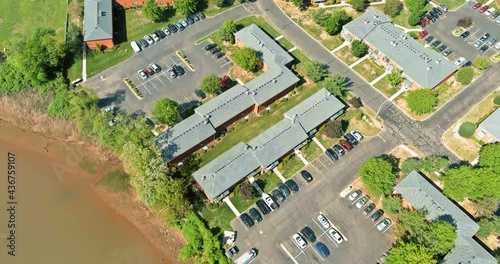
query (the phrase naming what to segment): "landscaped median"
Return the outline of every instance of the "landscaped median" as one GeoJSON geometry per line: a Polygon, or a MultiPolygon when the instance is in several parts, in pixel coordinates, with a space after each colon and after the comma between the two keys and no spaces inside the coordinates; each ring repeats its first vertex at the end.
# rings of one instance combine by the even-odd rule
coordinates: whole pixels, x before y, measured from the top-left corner
{"type": "Polygon", "coordinates": [[[194,66],[192,64],[188,58],[187,60],[187,57],[180,51],[176,51],[177,56],[183,61],[190,70],[194,72],[195,70],[194,66]]]}
{"type": "Polygon", "coordinates": [[[123,80],[126,84],[128,87],[137,98],[137,99],[141,100],[143,97],[143,96],[135,85],[130,79],[126,78],[123,79],[123,80]]]}

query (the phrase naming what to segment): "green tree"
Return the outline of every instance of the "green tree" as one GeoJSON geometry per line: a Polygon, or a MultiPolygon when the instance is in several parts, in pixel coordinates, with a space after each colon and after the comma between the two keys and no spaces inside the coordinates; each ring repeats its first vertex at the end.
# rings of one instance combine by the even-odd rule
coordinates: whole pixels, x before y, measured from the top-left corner
{"type": "Polygon", "coordinates": [[[430,173],[437,172],[435,171],[440,171],[448,165],[448,160],[445,158],[437,156],[428,156],[423,160],[422,165],[422,169],[430,173]]]}
{"type": "Polygon", "coordinates": [[[500,143],[496,143],[494,144],[488,144],[483,146],[480,151],[479,158],[479,166],[483,167],[484,168],[489,168],[495,172],[496,173],[500,173],[500,143]]]}
{"type": "Polygon", "coordinates": [[[492,65],[492,63],[489,57],[484,55],[479,55],[474,59],[473,64],[473,66],[480,70],[486,69],[492,65]]]}
{"type": "Polygon", "coordinates": [[[71,23],[68,28],[66,44],[65,46],[68,53],[72,54],[73,56],[77,56],[81,54],[82,52],[82,48],[83,38],[82,29],[80,28],[76,25],[72,23],[71,23]]]}
{"type": "Polygon", "coordinates": [[[498,207],[498,205],[499,199],[498,199],[491,195],[488,195],[484,197],[473,201],[473,206],[476,212],[475,215],[477,217],[485,217],[490,218],[493,216],[494,212],[498,207]]]}
{"type": "Polygon", "coordinates": [[[314,82],[318,82],[322,80],[326,75],[326,70],[324,69],[322,64],[317,61],[309,60],[302,62],[297,65],[297,71],[302,75],[314,82]]]}
{"type": "Polygon", "coordinates": [[[324,25],[324,28],[327,33],[331,35],[335,35],[340,33],[343,25],[347,24],[348,22],[352,20],[352,16],[351,18],[344,10],[339,10],[341,11],[334,11],[333,13],[328,20],[327,19],[324,25]]]}
{"type": "Polygon", "coordinates": [[[351,105],[355,108],[360,108],[362,106],[361,99],[358,97],[352,97],[349,102],[350,102],[351,105]]]}
{"type": "MultiPolygon", "coordinates": [[[[184,218],[187,214],[191,212],[192,206],[187,198],[187,193],[186,182],[181,179],[174,179],[170,177],[161,177],[156,182],[156,202],[155,204],[156,208],[160,209],[161,211],[162,218],[166,220],[170,223],[174,222],[176,220],[184,218]]],[[[163,160],[160,161],[163,163],[163,160]]]]}
{"type": "Polygon", "coordinates": [[[485,238],[489,236],[495,229],[495,226],[493,222],[488,218],[487,218],[484,217],[480,219],[478,223],[480,227],[478,232],[476,234],[478,237],[485,238]]]}
{"type": "Polygon", "coordinates": [[[427,228],[428,224],[426,221],[426,210],[402,210],[399,216],[399,220],[400,224],[404,231],[406,236],[411,237],[417,237],[424,233],[427,228]]]}
{"type": "Polygon", "coordinates": [[[469,122],[465,122],[460,125],[458,133],[461,137],[467,138],[471,138],[473,135],[477,127],[475,123],[469,122]]]}
{"type": "Polygon", "coordinates": [[[419,12],[423,10],[426,5],[426,0],[405,0],[405,4],[408,9],[412,12],[419,12]]]}
{"type": "Polygon", "coordinates": [[[325,128],[325,136],[332,139],[341,137],[343,134],[342,123],[341,121],[336,119],[337,120],[330,120],[326,123],[325,128]]]}
{"type": "Polygon", "coordinates": [[[385,211],[392,215],[397,215],[402,208],[401,199],[397,196],[387,196],[389,197],[385,197],[382,201],[382,206],[385,211]]]}
{"type": "Polygon", "coordinates": [[[69,91],[65,88],[67,87],[60,87],[56,92],[55,98],[54,99],[49,106],[47,111],[48,115],[55,118],[66,119],[70,117],[71,115],[72,109],[68,99],[70,98],[69,91]]]}
{"type": "Polygon", "coordinates": [[[155,0],[147,0],[142,7],[142,10],[144,15],[146,19],[156,22],[159,22],[163,17],[163,9],[158,6],[157,5],[155,0]]]}
{"type": "Polygon", "coordinates": [[[413,90],[408,92],[406,99],[407,104],[411,111],[419,115],[428,113],[433,112],[437,104],[437,96],[436,92],[429,89],[419,89],[417,90],[413,90]]]}
{"type": "Polygon", "coordinates": [[[246,181],[241,184],[240,192],[239,190],[239,192],[243,199],[247,201],[248,201],[255,197],[255,188],[248,182],[246,181]]]}
{"type": "Polygon", "coordinates": [[[496,96],[493,101],[495,105],[498,105],[496,106],[500,105],[500,95],[498,96],[496,96]]]}
{"type": "Polygon", "coordinates": [[[291,1],[295,6],[300,7],[306,6],[308,3],[308,1],[306,0],[291,0],[291,1]]]}
{"type": "Polygon", "coordinates": [[[422,15],[424,11],[414,11],[416,12],[411,12],[409,16],[408,17],[408,24],[412,26],[415,26],[419,24],[421,20],[422,15]]]}
{"type": "Polygon", "coordinates": [[[329,75],[322,81],[322,83],[323,87],[327,89],[329,91],[336,96],[340,97],[344,97],[346,95],[347,87],[347,81],[345,77],[337,73],[329,75]]]}
{"type": "Polygon", "coordinates": [[[321,26],[324,26],[325,22],[330,18],[331,14],[324,9],[319,9],[312,12],[311,15],[312,18],[315,23],[321,26]]]}
{"type": "Polygon", "coordinates": [[[198,1],[194,0],[175,0],[174,3],[174,8],[176,9],[176,13],[177,12],[183,16],[185,16],[189,15],[193,13],[197,10],[198,1]]]}
{"type": "Polygon", "coordinates": [[[467,66],[467,67],[460,68],[456,73],[455,76],[458,82],[463,83],[461,84],[467,85],[471,82],[473,78],[474,72],[473,68],[471,66],[467,66]]]}
{"type": "Polygon", "coordinates": [[[450,223],[446,221],[442,220],[436,220],[427,225],[427,228],[423,234],[421,234],[422,238],[422,244],[433,251],[435,256],[443,256],[455,247],[455,241],[457,237],[456,228],[450,223]]]}
{"type": "Polygon", "coordinates": [[[359,12],[363,11],[365,8],[365,0],[351,0],[350,5],[351,3],[351,7],[355,10],[359,12]]]}
{"type": "Polygon", "coordinates": [[[385,260],[385,263],[390,264],[406,264],[410,263],[429,264],[436,264],[437,262],[433,257],[433,252],[428,248],[422,245],[415,243],[411,242],[407,243],[401,242],[394,246],[390,251],[385,260]]]}
{"type": "Polygon", "coordinates": [[[247,71],[251,71],[255,70],[258,64],[259,60],[256,50],[253,49],[248,47],[242,47],[244,48],[239,48],[235,51],[233,56],[232,57],[233,61],[243,69],[247,71]]]}
{"type": "Polygon", "coordinates": [[[441,178],[444,185],[444,193],[449,197],[457,201],[461,201],[467,198],[474,200],[479,199],[490,195],[496,198],[500,198],[500,176],[489,168],[472,168],[466,165],[464,165],[458,168],[448,169],[441,178]]]}
{"type": "Polygon", "coordinates": [[[213,0],[216,6],[220,8],[221,7],[222,7],[226,4],[226,0],[213,0]]]}
{"type": "Polygon", "coordinates": [[[209,94],[216,95],[220,88],[220,79],[217,75],[213,74],[210,74],[212,75],[209,75],[203,79],[201,85],[201,89],[204,93],[209,94]]]}
{"type": "Polygon", "coordinates": [[[154,119],[161,123],[169,125],[172,125],[178,122],[179,118],[179,106],[178,102],[171,100],[170,99],[165,97],[158,100],[155,104],[151,113],[153,118],[154,119]]]}
{"type": "Polygon", "coordinates": [[[351,44],[351,53],[353,56],[361,58],[362,57],[367,53],[368,47],[365,43],[361,42],[360,41],[356,39],[351,44]]]}
{"type": "Polygon", "coordinates": [[[387,195],[391,194],[395,183],[396,175],[393,165],[389,162],[381,158],[371,158],[361,165],[358,171],[358,174],[363,182],[371,192],[378,196],[383,195],[381,194],[387,195]]]}
{"type": "Polygon", "coordinates": [[[409,173],[413,171],[419,171],[421,170],[423,165],[423,161],[421,159],[417,158],[410,158],[403,161],[401,167],[402,172],[407,173],[409,173]]]}
{"type": "Polygon", "coordinates": [[[222,40],[232,42],[230,43],[234,43],[234,33],[237,32],[237,26],[236,24],[233,20],[229,19],[228,19],[223,22],[219,31],[219,34],[222,40]]]}
{"type": "Polygon", "coordinates": [[[386,2],[383,8],[384,13],[391,17],[394,17],[400,14],[400,13],[403,9],[403,4],[398,0],[386,0],[386,2]]]}
{"type": "Polygon", "coordinates": [[[394,86],[394,87],[399,85],[403,80],[403,78],[402,71],[398,69],[395,69],[387,75],[387,77],[391,85],[394,86]]]}

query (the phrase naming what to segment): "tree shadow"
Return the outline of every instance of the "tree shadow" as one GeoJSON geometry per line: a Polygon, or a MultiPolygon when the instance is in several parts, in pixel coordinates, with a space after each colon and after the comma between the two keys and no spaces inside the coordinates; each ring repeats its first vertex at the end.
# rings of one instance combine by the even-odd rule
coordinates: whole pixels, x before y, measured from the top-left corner
{"type": "Polygon", "coordinates": [[[98,105],[100,108],[112,105],[113,104],[118,104],[122,102],[124,102],[125,98],[126,91],[124,89],[120,89],[114,92],[115,93],[107,94],[104,98],[100,98],[98,101],[98,105]]]}
{"type": "Polygon", "coordinates": [[[393,170],[396,171],[398,170],[398,166],[399,166],[400,159],[392,155],[388,154],[383,154],[379,157],[386,161],[390,163],[393,166],[393,170]]]}
{"type": "Polygon", "coordinates": [[[161,18],[159,22],[166,22],[171,18],[176,16],[176,10],[172,7],[170,6],[165,8],[161,18]]]}

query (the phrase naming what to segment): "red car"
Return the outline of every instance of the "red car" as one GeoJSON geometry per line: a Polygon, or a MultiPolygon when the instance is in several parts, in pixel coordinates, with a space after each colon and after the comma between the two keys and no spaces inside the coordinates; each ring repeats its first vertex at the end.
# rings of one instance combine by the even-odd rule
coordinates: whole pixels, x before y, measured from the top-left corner
{"type": "Polygon", "coordinates": [[[421,39],[428,35],[428,31],[424,30],[418,33],[418,38],[421,39]]]}
{"type": "Polygon", "coordinates": [[[345,150],[350,151],[352,148],[351,143],[350,145],[347,141],[343,140],[340,140],[339,143],[345,150]]]}
{"type": "Polygon", "coordinates": [[[144,69],[144,70],[148,76],[150,76],[154,74],[154,71],[150,68],[148,67],[144,69]]]}
{"type": "Polygon", "coordinates": [[[479,11],[480,13],[484,13],[489,7],[488,5],[484,5],[479,11]]]}
{"type": "Polygon", "coordinates": [[[226,76],[223,76],[220,81],[220,86],[223,91],[229,88],[230,88],[233,83],[233,82],[230,77],[226,76]]]}
{"type": "Polygon", "coordinates": [[[478,2],[471,7],[474,9],[478,9],[482,4],[483,3],[478,2]]]}
{"type": "Polygon", "coordinates": [[[421,19],[421,23],[420,23],[422,27],[426,27],[425,26],[430,24],[430,20],[427,18],[425,17],[421,19]]]}

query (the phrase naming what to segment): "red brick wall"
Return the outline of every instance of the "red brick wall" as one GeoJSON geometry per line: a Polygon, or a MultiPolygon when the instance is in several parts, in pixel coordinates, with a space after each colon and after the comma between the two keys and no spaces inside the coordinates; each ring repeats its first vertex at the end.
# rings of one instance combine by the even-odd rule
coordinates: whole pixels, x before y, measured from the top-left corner
{"type": "Polygon", "coordinates": [[[111,48],[115,45],[114,44],[112,39],[105,39],[101,40],[89,41],[88,40],[87,45],[90,49],[94,49],[96,48],[96,44],[98,44],[107,48],[111,48]]]}
{"type": "Polygon", "coordinates": [[[255,106],[254,111],[257,113],[264,110],[269,106],[275,102],[277,100],[281,98],[293,90],[296,86],[296,84],[294,84],[292,85],[283,91],[262,104],[257,106],[257,105],[255,106]]]}
{"type": "Polygon", "coordinates": [[[214,139],[214,135],[212,135],[210,136],[199,144],[186,151],[186,152],[181,155],[180,155],[171,161],[167,164],[169,167],[177,165],[180,162],[191,155],[191,154],[205,146],[212,142],[214,139]]]}
{"type": "MultiPolygon", "coordinates": [[[[143,5],[146,0],[115,0],[116,2],[117,3],[124,7],[141,6],[143,5]]],[[[172,0],[156,0],[157,4],[157,5],[164,6],[170,5],[172,4],[172,0]]]]}

